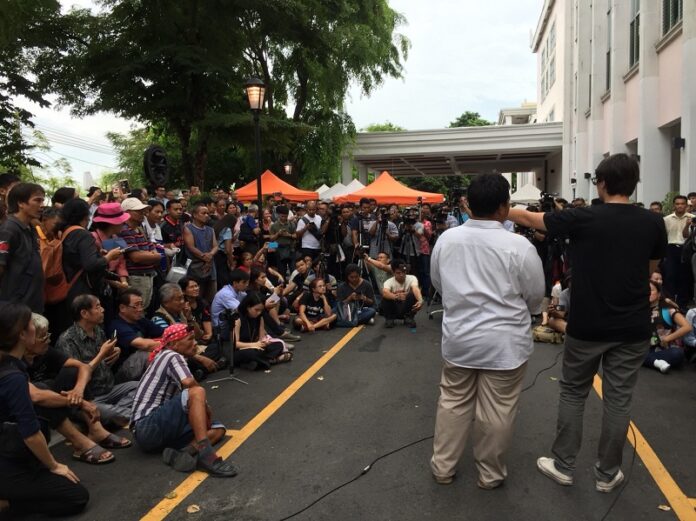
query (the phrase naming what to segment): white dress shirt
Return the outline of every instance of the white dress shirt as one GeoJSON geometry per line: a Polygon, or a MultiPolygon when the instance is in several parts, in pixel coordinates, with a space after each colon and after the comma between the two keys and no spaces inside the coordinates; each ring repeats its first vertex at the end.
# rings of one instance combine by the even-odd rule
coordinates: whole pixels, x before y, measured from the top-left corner
{"type": "MultiPolygon", "coordinates": [[[[301,247],[309,249],[320,249],[320,243],[314,235],[308,231],[302,235],[301,242],[301,247]]],[[[298,232],[304,229],[306,226],[304,219],[315,224],[318,230],[320,230],[322,222],[322,218],[316,213],[314,217],[310,217],[307,213],[303,218],[298,221],[296,229],[298,232]]]]}
{"type": "Polygon", "coordinates": [[[517,368],[530,358],[533,348],[530,314],[540,314],[545,285],[542,264],[534,246],[524,237],[507,232],[499,221],[470,219],[462,225],[446,230],[436,242],[431,258],[431,282],[441,295],[444,311],[442,326],[442,357],[453,365],[469,368],[495,370],[508,370],[517,368]]]}

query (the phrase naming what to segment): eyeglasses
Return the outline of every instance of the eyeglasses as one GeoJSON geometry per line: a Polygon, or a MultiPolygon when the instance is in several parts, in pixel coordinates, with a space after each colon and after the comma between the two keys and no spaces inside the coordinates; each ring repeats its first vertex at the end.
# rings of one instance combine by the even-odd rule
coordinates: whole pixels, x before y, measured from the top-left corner
{"type": "Polygon", "coordinates": [[[46,343],[50,341],[51,337],[51,333],[48,333],[40,337],[36,337],[39,342],[46,343]]]}
{"type": "Polygon", "coordinates": [[[129,307],[133,309],[140,310],[144,309],[144,307],[143,303],[136,303],[138,304],[131,305],[127,305],[127,307],[129,307]]]}

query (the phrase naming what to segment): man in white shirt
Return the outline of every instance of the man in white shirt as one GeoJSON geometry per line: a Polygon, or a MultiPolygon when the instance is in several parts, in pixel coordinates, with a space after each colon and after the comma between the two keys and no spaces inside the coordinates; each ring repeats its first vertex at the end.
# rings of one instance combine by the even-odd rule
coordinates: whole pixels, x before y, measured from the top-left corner
{"type": "Polygon", "coordinates": [[[403,319],[406,327],[416,328],[415,315],[423,306],[423,297],[416,276],[407,274],[408,270],[407,264],[401,260],[396,260],[391,263],[391,268],[394,276],[385,281],[382,291],[382,301],[381,308],[386,320],[385,327],[390,328],[394,327],[394,320],[403,319]]]}
{"type": "Polygon", "coordinates": [[[542,265],[535,248],[524,237],[507,232],[503,226],[510,208],[509,183],[499,174],[477,176],[468,187],[468,199],[472,217],[462,225],[445,231],[435,244],[431,260],[431,282],[441,295],[444,310],[442,328],[442,346],[443,366],[434,437],[434,452],[431,462],[432,474],[439,484],[448,484],[453,481],[456,467],[465,447],[470,430],[474,429],[474,458],[479,473],[478,486],[484,489],[492,489],[502,484],[508,473],[503,457],[511,440],[513,424],[528,360],[533,350],[530,315],[540,313],[545,286],[542,265]]]}
{"type": "Polygon", "coordinates": [[[689,234],[689,227],[693,215],[687,212],[688,200],[684,195],[678,195],[673,198],[674,212],[664,217],[665,226],[668,240],[667,254],[663,264],[664,292],[676,301],[681,308],[685,309],[691,297],[692,285],[691,262],[683,262],[682,255],[684,243],[689,234]]]}
{"type": "Polygon", "coordinates": [[[317,213],[317,201],[308,201],[306,209],[307,213],[298,220],[296,228],[296,236],[301,242],[301,248],[304,256],[310,255],[314,259],[319,255],[321,246],[320,242],[321,236],[321,230],[322,218],[317,213]]]}

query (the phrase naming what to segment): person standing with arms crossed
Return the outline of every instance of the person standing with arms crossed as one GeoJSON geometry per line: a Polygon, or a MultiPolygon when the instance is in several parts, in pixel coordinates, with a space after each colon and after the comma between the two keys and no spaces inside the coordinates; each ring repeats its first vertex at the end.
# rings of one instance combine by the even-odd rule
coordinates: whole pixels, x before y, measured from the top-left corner
{"type": "Polygon", "coordinates": [[[661,216],[633,205],[629,199],[639,180],[639,166],[636,160],[625,154],[615,154],[603,160],[598,166],[592,181],[603,204],[542,214],[512,209],[509,218],[517,224],[561,236],[568,236],[570,240],[570,259],[573,272],[572,310],[566,330],[556,436],[551,450],[553,457],[541,457],[536,461],[539,471],[560,485],[571,486],[582,439],[584,406],[600,364],[603,370],[603,415],[597,462],[594,467],[596,491],[608,493],[619,486],[625,477],[620,468],[629,424],[631,402],[639,371],[650,345],[651,323],[649,278],[666,252],[667,239],[664,221],[661,216]]]}
{"type": "Polygon", "coordinates": [[[503,457],[511,441],[513,426],[528,360],[532,352],[531,315],[540,313],[544,290],[544,277],[541,261],[533,245],[522,236],[511,234],[503,227],[510,209],[509,182],[499,174],[478,175],[470,184],[468,193],[471,218],[460,226],[446,230],[436,242],[431,259],[431,276],[433,285],[441,295],[444,311],[442,325],[442,346],[443,366],[436,420],[431,468],[435,482],[446,485],[453,481],[457,464],[463,453],[469,433],[473,427],[475,461],[479,473],[478,486],[483,489],[493,489],[501,485],[507,476],[507,470],[503,457]]]}

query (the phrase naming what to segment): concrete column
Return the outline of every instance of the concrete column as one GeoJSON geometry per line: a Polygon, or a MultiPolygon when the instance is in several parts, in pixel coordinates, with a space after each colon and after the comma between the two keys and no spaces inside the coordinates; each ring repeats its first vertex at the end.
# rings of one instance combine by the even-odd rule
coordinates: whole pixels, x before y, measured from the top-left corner
{"type": "Polygon", "coordinates": [[[342,156],[342,171],[341,182],[345,185],[349,184],[353,179],[353,162],[351,156],[342,156]]]}
{"type": "Polygon", "coordinates": [[[367,178],[368,170],[366,166],[361,164],[357,164],[358,175],[358,179],[362,184],[367,185],[367,178]]]}
{"type": "Polygon", "coordinates": [[[680,178],[680,188],[682,193],[696,191],[696,93],[694,89],[696,82],[696,1],[685,1],[683,5],[682,40],[682,102],[681,135],[686,141],[685,148],[681,150],[680,178]]]}
{"type": "Polygon", "coordinates": [[[639,67],[640,89],[639,101],[640,113],[638,144],[638,154],[641,160],[641,181],[637,189],[637,201],[647,204],[654,200],[662,201],[670,185],[671,144],[668,136],[658,128],[659,102],[658,60],[653,43],[661,38],[661,3],[653,0],[641,0],[640,9],[640,40],[639,67]]]}
{"type": "Polygon", "coordinates": [[[607,102],[612,104],[612,119],[609,132],[610,154],[627,153],[624,134],[624,126],[626,107],[626,90],[623,75],[629,70],[630,18],[630,2],[623,0],[612,0],[612,32],[611,97],[607,102]]]}

